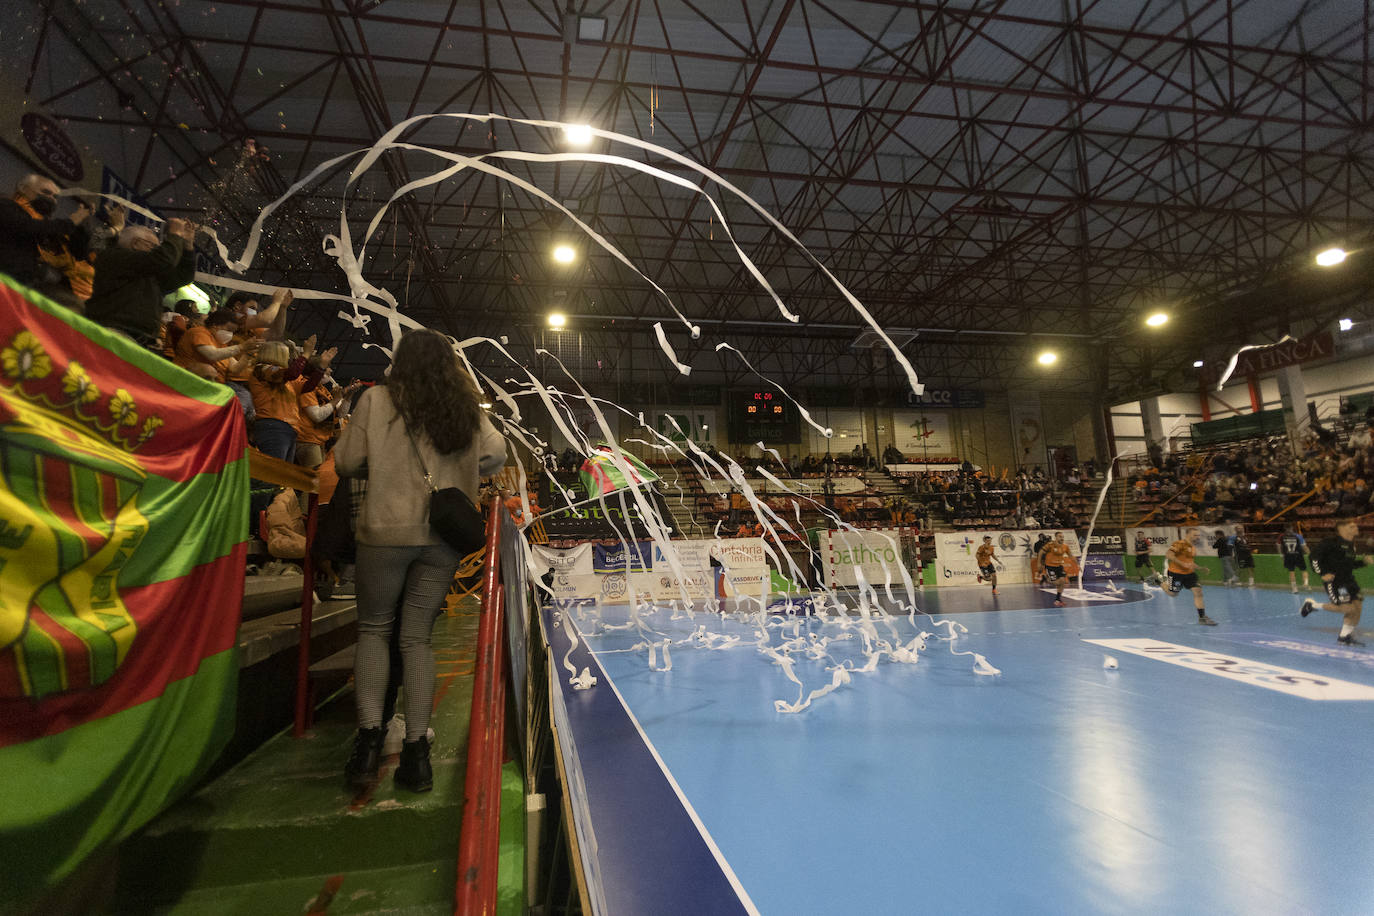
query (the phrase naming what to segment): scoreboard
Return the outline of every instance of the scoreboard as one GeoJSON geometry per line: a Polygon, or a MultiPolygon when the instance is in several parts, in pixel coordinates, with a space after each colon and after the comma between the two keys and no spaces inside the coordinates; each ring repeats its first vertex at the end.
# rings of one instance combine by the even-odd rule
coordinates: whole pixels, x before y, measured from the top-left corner
{"type": "Polygon", "coordinates": [[[778,444],[795,444],[801,441],[800,416],[795,406],[779,392],[768,390],[730,391],[728,403],[729,435],[731,442],[739,444],[760,442],[771,445],[778,444]]]}

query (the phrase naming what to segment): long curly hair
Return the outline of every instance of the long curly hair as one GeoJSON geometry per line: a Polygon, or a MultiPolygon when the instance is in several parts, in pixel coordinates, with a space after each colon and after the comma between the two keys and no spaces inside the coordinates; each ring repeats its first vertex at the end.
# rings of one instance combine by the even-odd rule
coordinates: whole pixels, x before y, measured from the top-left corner
{"type": "Polygon", "coordinates": [[[476,387],[460,361],[447,337],[435,331],[424,329],[411,331],[403,336],[395,349],[391,370],[386,384],[398,412],[409,429],[424,433],[440,454],[451,454],[467,448],[480,428],[482,416],[476,387]]]}

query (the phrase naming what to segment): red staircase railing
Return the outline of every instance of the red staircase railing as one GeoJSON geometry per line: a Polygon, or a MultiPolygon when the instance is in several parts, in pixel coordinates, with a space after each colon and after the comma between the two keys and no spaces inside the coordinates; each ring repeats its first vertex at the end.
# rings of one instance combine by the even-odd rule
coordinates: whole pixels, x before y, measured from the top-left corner
{"type": "Polygon", "coordinates": [[[499,538],[502,503],[494,499],[489,514],[483,574],[483,590],[467,754],[464,800],[457,866],[455,913],[461,916],[484,916],[495,913],[499,855],[499,826],[505,715],[504,644],[505,639],[504,598],[500,575],[499,538]]]}

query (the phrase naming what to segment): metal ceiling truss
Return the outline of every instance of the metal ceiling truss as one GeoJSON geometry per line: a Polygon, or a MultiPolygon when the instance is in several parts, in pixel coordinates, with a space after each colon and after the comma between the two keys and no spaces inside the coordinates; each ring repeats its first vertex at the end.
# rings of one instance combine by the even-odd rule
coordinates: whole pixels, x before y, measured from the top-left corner
{"type": "MultiPolygon", "coordinates": [[[[925,329],[904,351],[929,383],[995,389],[1044,385],[1106,397],[1191,383],[1190,364],[1332,313],[1370,317],[1368,268],[1336,290],[1294,283],[1315,246],[1333,240],[1354,248],[1374,237],[1374,145],[1370,66],[1371,0],[1276,4],[1252,0],[1071,0],[1058,7],[1024,1],[910,2],[903,0],[483,0],[214,0],[87,0],[24,0],[27,21],[13,58],[30,62],[26,89],[169,214],[216,214],[232,248],[260,207],[327,157],[367,146],[399,120],[439,109],[591,123],[674,149],[721,173],[777,216],[889,328],[925,329]],[[1174,338],[1148,338],[1139,323],[1144,309],[1163,305],[1174,311],[1174,338]],[[1040,345],[1061,350],[1061,368],[1047,377],[1030,360],[1040,345]],[[272,151],[249,171],[239,162],[247,137],[272,151]],[[578,39],[582,16],[605,18],[604,41],[578,39]],[[1287,283],[1282,301],[1262,290],[1287,283]]],[[[786,384],[871,385],[876,372],[901,383],[888,358],[849,346],[865,325],[807,259],[748,208],[717,193],[736,238],[803,322],[791,327],[729,249],[723,229],[704,205],[679,189],[597,164],[501,164],[545,190],[610,238],[705,331],[693,342],[659,294],[540,201],[489,176],[469,172],[401,199],[369,247],[368,277],[392,291],[417,318],[458,336],[508,336],[519,358],[535,366],[544,313],[556,305],[573,315],[592,386],[676,379],[652,337],[652,320],[663,324],[697,384],[753,384],[747,369],[714,342],[731,341],[765,374],[786,384]],[[583,259],[571,269],[553,266],[547,248],[559,238],[577,243],[583,259]]],[[[342,276],[307,240],[338,230],[339,178],[280,211],[283,245],[266,244],[259,279],[342,291],[342,276]]],[[[523,127],[433,122],[407,133],[413,142],[475,156],[500,149],[560,150],[559,138],[523,127]]],[[[448,164],[432,156],[393,151],[348,195],[353,234],[398,186],[448,164]]],[[[301,306],[309,325],[346,338],[334,305],[301,306]]],[[[342,362],[364,365],[376,352],[350,346],[342,362]]],[[[650,164],[697,181],[695,174],[654,156],[650,164]]]]}

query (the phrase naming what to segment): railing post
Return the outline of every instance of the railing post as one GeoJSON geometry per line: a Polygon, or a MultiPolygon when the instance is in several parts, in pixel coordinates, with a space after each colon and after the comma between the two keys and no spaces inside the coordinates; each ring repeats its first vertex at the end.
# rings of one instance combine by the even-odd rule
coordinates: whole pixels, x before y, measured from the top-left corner
{"type": "Polygon", "coordinates": [[[303,579],[295,702],[293,737],[302,737],[309,726],[313,710],[310,702],[309,679],[311,632],[313,628],[314,577],[313,550],[317,524],[318,506],[318,493],[310,492],[307,503],[305,554],[302,565],[303,579]]]}
{"type": "Polygon", "coordinates": [[[499,826],[505,705],[504,664],[504,598],[500,577],[499,542],[502,502],[494,498],[488,517],[487,544],[484,562],[482,608],[479,628],[467,753],[464,798],[458,855],[455,912],[461,916],[486,916],[495,912],[499,855],[499,826]]]}

